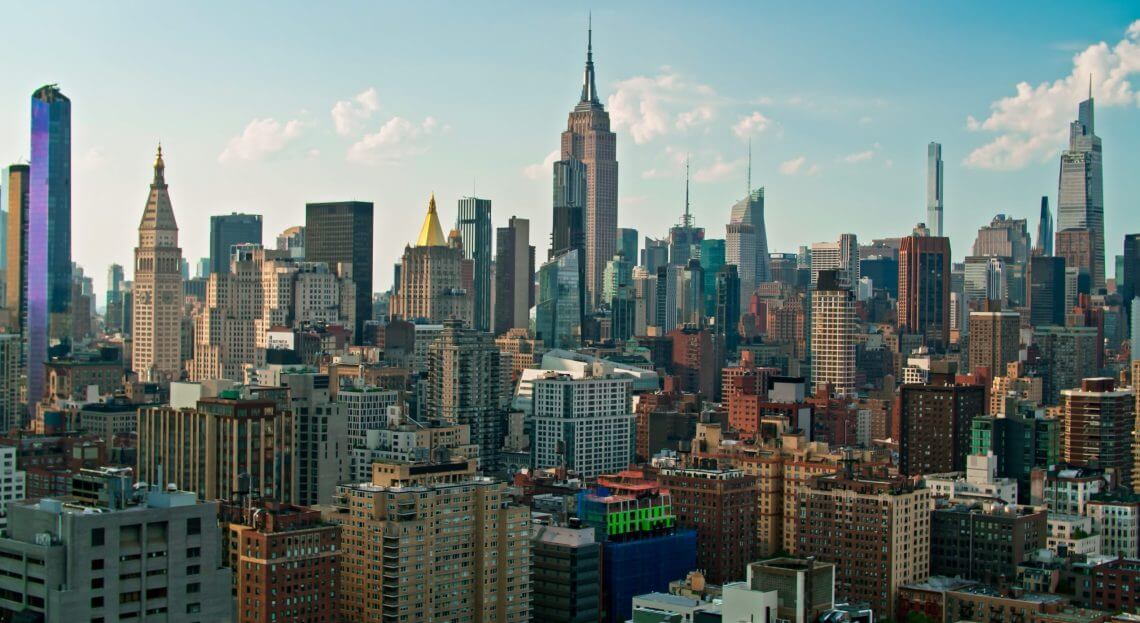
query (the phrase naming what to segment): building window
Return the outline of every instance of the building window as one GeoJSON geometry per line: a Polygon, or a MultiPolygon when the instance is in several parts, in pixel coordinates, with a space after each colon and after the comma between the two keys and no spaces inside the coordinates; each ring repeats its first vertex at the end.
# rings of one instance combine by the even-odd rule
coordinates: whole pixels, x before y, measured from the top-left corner
{"type": "Polygon", "coordinates": [[[187,535],[197,535],[201,534],[201,519],[196,517],[187,519],[187,535]]]}
{"type": "Polygon", "coordinates": [[[99,608],[103,607],[104,603],[104,599],[101,595],[96,597],[92,597],[90,601],[90,608],[99,608]]]}
{"type": "Polygon", "coordinates": [[[91,547],[97,547],[105,545],[105,532],[104,528],[96,528],[91,530],[91,547]]]}

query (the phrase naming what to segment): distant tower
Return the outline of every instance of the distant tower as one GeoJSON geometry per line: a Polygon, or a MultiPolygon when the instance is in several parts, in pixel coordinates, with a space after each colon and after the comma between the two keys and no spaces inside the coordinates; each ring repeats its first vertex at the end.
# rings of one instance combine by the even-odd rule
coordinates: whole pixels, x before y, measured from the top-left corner
{"type": "MultiPolygon", "coordinates": [[[[1089,98],[1079,104],[1078,119],[1070,123],[1070,139],[1069,148],[1061,154],[1060,164],[1057,223],[1056,228],[1058,235],[1069,230],[1077,231],[1088,230],[1088,252],[1071,251],[1066,258],[1066,267],[1086,268],[1090,275],[1094,292],[1105,288],[1105,261],[1102,153],[1101,139],[1094,134],[1094,103],[1090,84],[1089,98]]],[[[1058,244],[1057,254],[1062,254],[1062,250],[1058,244]]],[[[1079,245],[1067,245],[1072,249],[1079,245]]]]}
{"type": "Polygon", "coordinates": [[[458,207],[457,227],[462,237],[464,257],[473,262],[473,328],[483,331],[490,331],[492,323],[491,314],[492,221],[491,214],[492,204],[490,200],[472,197],[459,198],[458,207]]]}
{"type": "Polygon", "coordinates": [[[1037,232],[1037,240],[1034,251],[1036,255],[1053,256],[1054,228],[1052,212],[1049,207],[1049,201],[1047,196],[1042,196],[1040,209],[1039,222],[1037,232]]]}
{"type": "Polygon", "coordinates": [[[689,260],[695,258],[694,250],[698,249],[704,238],[704,228],[695,227],[690,210],[690,191],[689,164],[686,160],[685,200],[684,209],[680,222],[669,230],[669,263],[684,267],[688,265],[689,260]]]}
{"type": "Polygon", "coordinates": [[[943,237],[943,163],[941,155],[941,143],[931,142],[928,146],[927,177],[927,224],[930,230],[930,235],[936,237],[943,237]]]}
{"type": "Polygon", "coordinates": [[[615,254],[618,214],[618,163],[616,159],[616,135],[610,129],[610,118],[600,101],[596,88],[594,66],[592,58],[592,27],[588,32],[587,57],[580,100],[569,115],[567,129],[561,136],[561,161],[577,160],[585,165],[586,184],[585,221],[585,288],[588,309],[592,310],[600,303],[602,272],[605,264],[615,254]]]}
{"type": "Polygon", "coordinates": [[[71,270],[71,176],[70,101],[54,84],[37,89],[32,98],[31,131],[31,159],[28,192],[26,318],[28,405],[38,402],[44,396],[46,373],[44,364],[48,356],[49,343],[53,339],[66,339],[70,334],[71,270]]]}
{"type": "Polygon", "coordinates": [[[139,241],[134,253],[132,369],[142,381],[167,383],[180,380],[182,367],[181,346],[181,321],[183,280],[181,271],[182,257],[178,242],[178,229],[164,176],[164,162],[160,146],[154,166],[154,174],[143,216],[138,229],[139,241]]]}
{"type": "Polygon", "coordinates": [[[743,223],[751,225],[753,229],[755,253],[754,268],[754,274],[750,277],[755,283],[747,282],[744,272],[740,273],[742,295],[746,293],[749,297],[758,284],[771,281],[770,258],[767,242],[765,219],[765,191],[764,187],[753,190],[751,186],[751,144],[749,144],[749,156],[748,183],[746,196],[731,207],[730,224],[743,223]]]}
{"type": "Polygon", "coordinates": [[[812,311],[810,344],[811,352],[811,367],[813,391],[818,391],[824,384],[829,385],[832,395],[843,396],[853,395],[856,389],[855,372],[856,329],[855,310],[855,296],[847,284],[843,283],[845,276],[841,270],[828,269],[820,272],[817,278],[816,288],[811,298],[812,311]]]}

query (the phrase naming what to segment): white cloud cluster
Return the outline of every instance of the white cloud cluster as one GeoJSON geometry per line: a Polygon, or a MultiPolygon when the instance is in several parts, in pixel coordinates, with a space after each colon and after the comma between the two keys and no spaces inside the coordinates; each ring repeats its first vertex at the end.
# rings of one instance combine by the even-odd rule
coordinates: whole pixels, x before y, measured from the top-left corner
{"type": "Polygon", "coordinates": [[[372,115],[380,109],[378,94],[375,88],[370,88],[350,99],[338,101],[331,110],[331,114],[337,134],[347,136],[358,130],[372,115]]]}
{"type": "Polygon", "coordinates": [[[747,165],[747,159],[743,158],[729,161],[725,160],[718,155],[712,164],[699,168],[691,175],[694,182],[716,182],[725,180],[735,175],[747,165]]]}
{"type": "Polygon", "coordinates": [[[872,160],[878,153],[881,148],[880,144],[876,142],[872,145],[871,149],[855,152],[842,157],[842,161],[848,164],[856,164],[872,160]]]}
{"type": "Polygon", "coordinates": [[[809,176],[814,175],[820,172],[820,165],[813,163],[809,165],[806,156],[801,155],[784,162],[779,165],[778,170],[783,175],[789,176],[802,175],[809,176]]]}
{"type": "Polygon", "coordinates": [[[1035,86],[1023,81],[1016,85],[1016,94],[993,102],[989,116],[980,122],[972,116],[967,119],[967,128],[972,131],[994,133],[995,137],[966,156],[964,164],[973,168],[1000,170],[1019,169],[1033,162],[1049,161],[1065,144],[1069,123],[1076,115],[1078,102],[1087,97],[1090,83],[1097,107],[1140,105],[1140,96],[1130,84],[1129,78],[1140,72],[1140,19],[1130,25],[1123,39],[1111,46],[1104,42],[1089,45],[1074,55],[1072,71],[1066,76],[1051,82],[1043,82],[1035,86]]]}
{"type": "Polygon", "coordinates": [[[301,120],[290,120],[283,123],[273,118],[251,120],[240,135],[231,138],[218,158],[219,162],[225,163],[241,161],[258,161],[283,150],[288,145],[302,135],[302,125],[301,120]]]}
{"type": "Polygon", "coordinates": [[[366,134],[349,147],[347,154],[347,161],[364,164],[373,164],[398,161],[406,156],[422,153],[427,149],[420,139],[449,128],[445,126],[441,127],[437,120],[429,115],[422,122],[416,123],[402,117],[396,116],[384,123],[377,132],[366,134]]]}
{"type": "Polygon", "coordinates": [[[523,167],[522,172],[524,176],[530,179],[536,180],[548,178],[552,175],[552,165],[559,159],[560,151],[556,149],[547,154],[544,158],[541,163],[534,163],[523,167]]]}
{"type": "Polygon", "coordinates": [[[735,135],[740,138],[747,138],[763,132],[771,126],[771,120],[767,117],[758,111],[751,112],[751,114],[740,119],[732,128],[735,135]]]}
{"type": "Polygon", "coordinates": [[[618,82],[614,91],[606,102],[614,128],[627,130],[635,143],[642,144],[674,131],[685,131],[705,125],[716,117],[721,100],[714,90],[707,85],[689,81],[666,66],[657,76],[635,76],[618,82]]]}

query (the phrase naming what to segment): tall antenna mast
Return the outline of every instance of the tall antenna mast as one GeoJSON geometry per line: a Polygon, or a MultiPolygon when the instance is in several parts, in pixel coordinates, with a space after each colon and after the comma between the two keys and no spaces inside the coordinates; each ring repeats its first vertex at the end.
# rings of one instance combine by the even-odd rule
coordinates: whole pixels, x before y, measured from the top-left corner
{"type": "Polygon", "coordinates": [[[751,141],[751,137],[749,137],[748,146],[748,158],[747,181],[747,191],[746,198],[751,198],[751,180],[752,158],[751,141]]]}
{"type": "Polygon", "coordinates": [[[685,196],[685,211],[683,219],[683,224],[687,227],[691,226],[690,205],[690,166],[689,157],[687,154],[686,161],[686,173],[685,196]]]}

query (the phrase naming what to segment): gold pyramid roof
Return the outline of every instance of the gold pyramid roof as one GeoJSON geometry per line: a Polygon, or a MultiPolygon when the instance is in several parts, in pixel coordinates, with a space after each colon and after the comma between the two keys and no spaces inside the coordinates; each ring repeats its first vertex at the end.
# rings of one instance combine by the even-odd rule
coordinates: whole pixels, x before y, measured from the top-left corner
{"type": "Polygon", "coordinates": [[[429,202],[427,213],[416,244],[417,247],[432,246],[446,246],[447,242],[442,232],[442,228],[440,222],[436,209],[436,204],[433,192],[429,202]]]}

